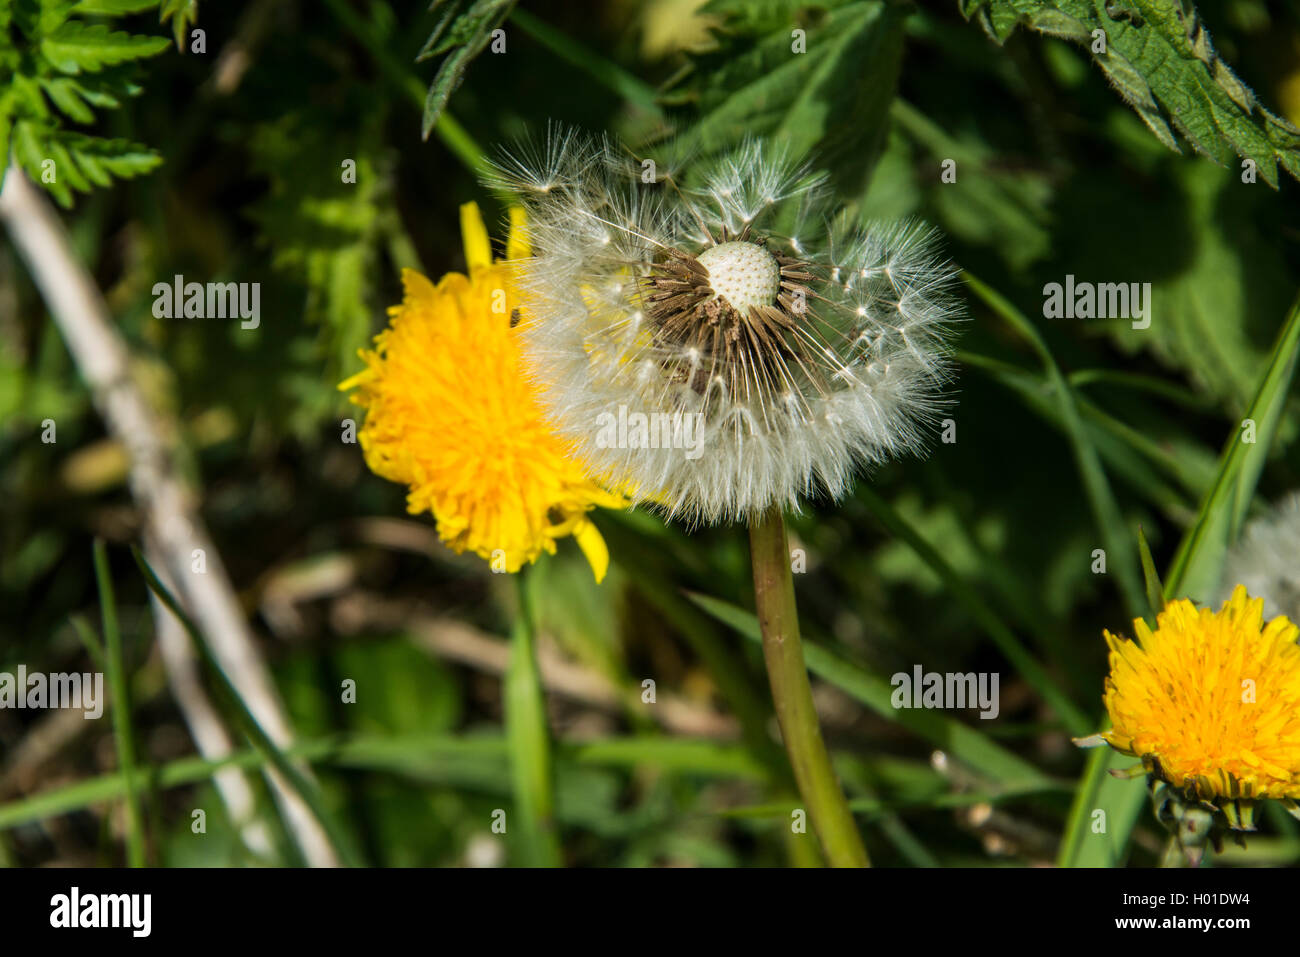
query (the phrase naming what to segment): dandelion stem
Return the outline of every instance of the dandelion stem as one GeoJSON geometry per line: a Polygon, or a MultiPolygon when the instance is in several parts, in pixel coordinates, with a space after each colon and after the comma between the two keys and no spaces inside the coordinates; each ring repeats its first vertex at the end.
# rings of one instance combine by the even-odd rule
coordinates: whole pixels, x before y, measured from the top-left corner
{"type": "Polygon", "coordinates": [[[522,571],[515,575],[519,605],[513,629],[509,664],[504,683],[505,715],[513,775],[516,815],[521,826],[525,864],[534,867],[556,867],[561,861],[555,817],[551,770],[551,745],[546,721],[545,704],[536,653],[531,598],[526,574],[522,571]]]}
{"type": "Polygon", "coordinates": [[[800,638],[785,523],[780,507],[775,505],[750,525],[750,535],[757,610],[770,685],[785,747],[802,797],[830,864],[837,867],[869,867],[869,860],[824,743],[815,710],[800,638]]]}

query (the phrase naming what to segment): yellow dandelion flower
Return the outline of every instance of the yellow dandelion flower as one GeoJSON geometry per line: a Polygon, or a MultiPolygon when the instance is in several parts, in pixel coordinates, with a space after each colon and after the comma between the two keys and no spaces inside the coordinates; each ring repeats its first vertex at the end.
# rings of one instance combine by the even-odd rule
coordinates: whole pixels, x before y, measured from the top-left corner
{"type": "Polygon", "coordinates": [[[1223,801],[1233,827],[1241,827],[1235,815],[1256,798],[1278,798],[1290,805],[1300,794],[1300,630],[1285,615],[1263,622],[1263,599],[1251,598],[1240,584],[1219,612],[1197,608],[1188,600],[1170,601],[1157,618],[1154,632],[1141,619],[1135,620],[1136,642],[1105,632],[1111,666],[1104,699],[1113,727],[1100,737],[1120,751],[1141,758],[1148,771],[1189,798],[1210,805],[1223,801]]]}
{"type": "MultiPolygon", "coordinates": [[[[588,514],[594,506],[621,508],[627,503],[594,483],[567,444],[547,424],[521,358],[516,327],[527,318],[509,266],[492,259],[489,237],[476,203],[461,206],[461,224],[469,276],[450,272],[436,284],[413,270],[403,271],[404,299],[389,310],[390,326],[374,338],[374,349],[359,352],[367,367],[338,386],[367,411],[359,437],[368,467],[381,477],[409,486],[408,512],[433,514],[441,539],[456,552],[471,550],[504,571],[515,572],[544,552],[555,553],[557,539],[572,534],[600,582],[608,567],[608,549],[588,514]]],[[[518,260],[530,254],[522,210],[513,208],[505,258],[518,260]]]]}

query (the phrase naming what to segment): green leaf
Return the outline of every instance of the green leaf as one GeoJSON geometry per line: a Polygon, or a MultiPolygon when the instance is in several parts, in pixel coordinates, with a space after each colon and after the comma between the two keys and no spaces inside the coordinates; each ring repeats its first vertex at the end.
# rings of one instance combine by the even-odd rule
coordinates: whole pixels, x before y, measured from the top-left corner
{"type": "MultiPolygon", "coordinates": [[[[469,65],[491,42],[493,32],[504,22],[516,0],[476,0],[468,10],[455,17],[460,2],[454,3],[436,27],[419,56],[420,60],[433,56],[447,54],[426,94],[422,122],[422,137],[426,139],[442,114],[451,95],[460,84],[469,65]]],[[[447,0],[438,0],[433,9],[443,5],[447,0]]]]}
{"type": "Polygon", "coordinates": [[[69,208],[72,202],[72,193],[66,182],[66,178],[59,177],[56,163],[52,181],[43,175],[46,169],[45,163],[50,157],[39,128],[34,122],[24,120],[15,123],[13,134],[13,153],[15,162],[24,169],[34,181],[42,184],[62,207],[69,208]]]}
{"type": "Polygon", "coordinates": [[[0,189],[3,188],[5,175],[9,165],[10,143],[13,125],[6,110],[0,109],[0,189]]]}
{"type": "MultiPolygon", "coordinates": [[[[1214,407],[1241,414],[1254,396],[1260,366],[1266,362],[1274,331],[1270,324],[1289,307],[1291,291],[1285,247],[1276,237],[1290,225],[1273,194],[1241,183],[1239,177],[1204,163],[1172,164],[1169,185],[1178,198],[1186,257],[1171,271],[1161,268],[1159,252],[1147,260],[1148,251],[1158,249],[1161,238],[1154,234],[1129,239],[1120,251],[1092,236],[1069,237],[1067,246],[1056,251],[1077,276],[1111,274],[1123,269],[1125,252],[1139,254],[1152,281],[1148,329],[1136,328],[1129,322],[1104,322],[1098,326],[1125,354],[1145,353],[1159,364],[1185,370],[1195,387],[1214,400],[1214,407]]],[[[1099,212],[1100,222],[1123,212],[1123,207],[1111,201],[1099,212]]]]}
{"type": "Polygon", "coordinates": [[[317,785],[299,769],[265,732],[217,660],[205,637],[163,584],[138,549],[132,547],[132,553],[149,589],[178,620],[189,635],[200,657],[217,680],[218,686],[234,708],[249,741],[268,763],[272,764],[317,820],[342,860],[349,865],[360,864],[350,840],[326,805],[317,785]]]}
{"type": "Polygon", "coordinates": [[[749,135],[766,136],[788,145],[793,155],[815,154],[819,167],[827,169],[847,192],[861,190],[884,144],[888,126],[886,118],[897,84],[902,52],[903,25],[911,7],[877,0],[840,1],[827,10],[809,11],[806,4],[774,4],[756,11],[734,2],[710,4],[704,11],[729,17],[719,50],[696,57],[694,97],[699,99],[698,120],[684,138],[686,144],[707,154],[722,151],[749,135]],[[795,45],[807,44],[803,53],[795,45]]]}
{"type": "Polygon", "coordinates": [[[1099,534],[1105,546],[1108,561],[1115,570],[1117,583],[1131,614],[1139,614],[1144,604],[1144,594],[1140,583],[1138,567],[1121,512],[1096,449],[1089,441],[1074,393],[1036,326],[1000,294],[966,272],[963,276],[971,290],[1027,339],[1040,360],[1051,384],[1070,438],[1099,534]]]}
{"type": "Polygon", "coordinates": [[[1090,726],[1090,719],[1083,714],[987,603],[953,569],[944,559],[908,522],[866,483],[858,491],[858,495],[892,534],[906,542],[940,578],[951,595],[965,607],[984,632],[1025,679],[1029,682],[1074,734],[1083,734],[1090,726]]]}
{"type": "MultiPolygon", "coordinates": [[[[117,16],[139,13],[159,6],[159,0],[81,0],[73,6],[71,13],[77,15],[117,16]]],[[[164,9],[167,5],[177,2],[177,0],[165,0],[164,9]]]]}
{"type": "Polygon", "coordinates": [[[1174,129],[1199,152],[1222,164],[1235,155],[1253,161],[1262,179],[1276,189],[1278,164],[1300,179],[1300,129],[1262,107],[1253,93],[1218,56],[1194,6],[1181,0],[1128,0],[1123,4],[1100,0],[958,0],[963,16],[976,18],[1000,44],[1020,25],[1084,45],[1121,95],[1159,140],[1172,149],[1179,150],[1174,129]]]}
{"type": "MultiPolygon", "coordinates": [[[[189,27],[198,21],[198,0],[163,0],[160,11],[160,21],[165,23],[168,19],[172,19],[173,33],[177,50],[183,50],[186,32],[189,27]]],[[[132,2],[132,0],[122,0],[122,2],[132,2]]]]}
{"type": "Polygon", "coordinates": [[[74,80],[68,77],[55,77],[41,80],[40,85],[52,103],[73,120],[79,123],[87,124],[94,122],[94,115],[80,95],[80,85],[74,80]]]}
{"type": "Polygon", "coordinates": [[[56,69],[69,74],[99,71],[108,66],[156,55],[168,47],[167,39],[160,37],[139,36],[112,30],[105,24],[86,24],[71,20],[41,41],[41,53],[56,69]]]}

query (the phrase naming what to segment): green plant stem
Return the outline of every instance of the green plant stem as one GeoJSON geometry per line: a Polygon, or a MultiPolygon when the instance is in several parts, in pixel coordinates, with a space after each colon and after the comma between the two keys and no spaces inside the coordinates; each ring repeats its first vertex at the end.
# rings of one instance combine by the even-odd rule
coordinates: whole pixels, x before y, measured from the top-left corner
{"type": "Polygon", "coordinates": [[[772,695],[785,747],[801,794],[830,864],[837,867],[867,867],[870,863],[823,740],[812,697],[799,630],[785,523],[779,506],[774,506],[750,525],[750,532],[757,615],[772,695]]]}
{"type": "Polygon", "coordinates": [[[105,643],[105,661],[110,689],[112,717],[119,764],[124,781],[124,803],[126,814],[126,843],[128,864],[132,867],[144,867],[146,862],[143,818],[137,782],[136,765],[126,669],[111,577],[109,572],[106,548],[102,540],[96,539],[93,546],[93,562],[98,586],[105,643]]]}
{"type": "Polygon", "coordinates": [[[523,834],[524,860],[528,867],[560,867],[561,857],[556,826],[551,765],[551,744],[546,720],[544,695],[537,661],[531,599],[526,573],[522,571],[515,575],[519,606],[513,629],[509,663],[504,686],[505,720],[510,749],[515,800],[523,834]]]}

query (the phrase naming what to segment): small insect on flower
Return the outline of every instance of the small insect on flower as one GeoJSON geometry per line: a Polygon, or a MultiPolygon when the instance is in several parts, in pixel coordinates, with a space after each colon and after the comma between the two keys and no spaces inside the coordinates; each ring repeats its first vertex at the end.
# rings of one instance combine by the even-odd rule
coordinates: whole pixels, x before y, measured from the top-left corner
{"type": "Polygon", "coordinates": [[[490,183],[515,195],[528,213],[533,256],[515,264],[534,320],[524,331],[525,357],[550,417],[604,484],[691,522],[744,521],[774,506],[797,509],[801,496],[846,494],[858,469],[920,448],[944,401],[943,390],[949,375],[946,341],[960,312],[951,292],[956,270],[936,252],[933,232],[911,221],[860,229],[830,208],[826,179],[773,144],[755,140],[702,167],[690,181],[645,175],[652,167],[611,141],[553,128],[544,144],[501,158],[490,183]]]}
{"type": "MultiPolygon", "coordinates": [[[[600,581],[610,561],[603,539],[587,514],[595,506],[622,508],[627,502],[593,483],[567,442],[553,433],[544,419],[532,385],[521,372],[517,327],[524,313],[508,269],[493,261],[488,236],[476,204],[461,207],[461,220],[469,276],[450,272],[435,285],[412,269],[403,272],[404,300],[390,310],[391,326],[376,337],[374,350],[360,352],[367,368],[338,386],[367,411],[359,437],[369,467],[380,476],[409,486],[408,511],[433,513],[441,539],[456,552],[470,550],[493,563],[494,570],[514,573],[546,552],[555,553],[557,538],[573,535],[600,581]]],[[[521,210],[515,209],[506,253],[514,259],[529,254],[521,210]]]]}
{"type": "Polygon", "coordinates": [[[1239,585],[1217,613],[1186,600],[1170,601],[1157,617],[1154,631],[1141,619],[1134,620],[1136,642],[1103,632],[1110,649],[1110,668],[1104,699],[1113,728],[1079,744],[1108,744],[1123,753],[1140,758],[1156,797],[1158,814],[1173,828],[1183,850],[1196,857],[1207,839],[1214,841],[1225,828],[1238,832],[1253,830],[1254,803],[1259,799],[1274,798],[1296,814],[1300,783],[1300,628],[1283,615],[1264,623],[1263,602],[1239,585]]]}

